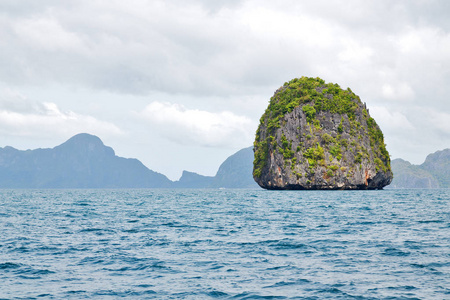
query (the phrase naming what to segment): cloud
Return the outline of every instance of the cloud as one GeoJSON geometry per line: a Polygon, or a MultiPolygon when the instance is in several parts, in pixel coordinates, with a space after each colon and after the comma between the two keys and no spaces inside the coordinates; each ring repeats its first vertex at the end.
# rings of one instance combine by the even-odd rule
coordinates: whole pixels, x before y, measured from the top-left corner
{"type": "Polygon", "coordinates": [[[104,136],[122,135],[123,131],[111,123],[99,120],[91,116],[79,114],[71,111],[61,111],[55,103],[49,102],[35,102],[28,99],[19,93],[9,89],[4,89],[0,94],[0,135],[11,136],[36,137],[34,136],[49,137],[60,136],[66,138],[81,132],[87,132],[104,136]]]}
{"type": "Polygon", "coordinates": [[[414,127],[405,115],[399,112],[395,111],[390,111],[385,107],[374,106],[370,108],[370,114],[377,122],[383,130],[388,131],[401,131],[410,130],[414,129],[414,127]]]}
{"type": "Polygon", "coordinates": [[[440,141],[445,143],[445,141],[450,139],[450,113],[429,108],[416,107],[414,112],[418,117],[421,116],[421,125],[424,129],[429,131],[429,135],[432,134],[440,136],[444,138],[440,141]]]}
{"type": "Polygon", "coordinates": [[[217,5],[202,0],[185,2],[177,1],[111,1],[107,2],[79,1],[60,2],[46,0],[39,5],[28,1],[29,9],[10,0],[4,3],[2,9],[8,13],[0,16],[0,46],[5,54],[0,59],[0,80],[10,84],[46,84],[54,82],[119,93],[142,95],[154,93],[185,94],[200,96],[240,96],[269,92],[288,80],[302,75],[317,76],[351,87],[361,86],[361,91],[385,98],[395,97],[385,85],[399,82],[413,87],[421,79],[416,61],[429,62],[426,73],[440,67],[440,73],[448,69],[448,62],[438,66],[437,62],[448,61],[448,32],[436,26],[445,24],[444,14],[436,7],[449,5],[435,0],[431,8],[420,1],[411,1],[409,5],[394,4],[390,1],[363,2],[357,1],[325,1],[303,2],[285,0],[281,2],[246,0],[217,5]],[[417,17],[420,11],[427,11],[441,21],[435,25],[429,16],[421,16],[426,22],[418,22],[417,17]]]}
{"type": "Polygon", "coordinates": [[[386,99],[393,100],[409,100],[413,99],[414,95],[414,92],[412,88],[406,83],[402,83],[397,85],[385,84],[382,87],[382,94],[386,99]]]}
{"type": "Polygon", "coordinates": [[[195,144],[210,147],[235,147],[237,144],[243,147],[252,143],[255,127],[256,125],[247,117],[236,115],[227,111],[216,113],[195,109],[188,109],[180,104],[163,103],[155,101],[148,105],[139,115],[145,119],[167,138],[181,144],[195,144]]]}
{"type": "MultiPolygon", "coordinates": [[[[14,132],[38,132],[39,125],[51,134],[65,130],[72,131],[92,126],[102,132],[117,132],[117,126],[101,120],[114,119],[124,128],[138,130],[142,120],[129,120],[128,111],[137,111],[149,102],[148,96],[161,101],[152,104],[139,115],[147,117],[149,129],[156,131],[153,137],[162,136],[185,145],[226,146],[230,144],[246,146],[251,144],[258,119],[274,91],[286,81],[299,76],[316,76],[354,90],[369,107],[396,151],[400,155],[436,150],[449,143],[446,118],[450,114],[448,102],[450,91],[450,21],[448,17],[450,2],[446,0],[377,1],[337,0],[295,1],[244,0],[220,1],[194,0],[190,1],[136,0],[123,1],[53,0],[31,1],[2,0],[0,4],[0,85],[12,88],[9,98],[0,101],[0,110],[14,132]],[[12,90],[19,90],[30,95],[37,91],[40,102],[32,102],[12,90]],[[166,113],[165,120],[158,119],[158,112],[176,114],[183,121],[178,121],[166,113]],[[80,91],[81,100],[71,91],[80,91]],[[241,128],[235,128],[230,124],[242,124],[241,128]],[[57,106],[53,109],[46,101],[57,106]]],[[[144,140],[136,134],[131,140],[144,140]]]]}
{"type": "Polygon", "coordinates": [[[84,46],[83,42],[77,34],[65,30],[58,21],[52,18],[47,18],[42,17],[36,18],[26,19],[20,22],[15,23],[14,30],[17,37],[32,47],[42,50],[51,52],[60,51],[82,51],[84,46]]]}

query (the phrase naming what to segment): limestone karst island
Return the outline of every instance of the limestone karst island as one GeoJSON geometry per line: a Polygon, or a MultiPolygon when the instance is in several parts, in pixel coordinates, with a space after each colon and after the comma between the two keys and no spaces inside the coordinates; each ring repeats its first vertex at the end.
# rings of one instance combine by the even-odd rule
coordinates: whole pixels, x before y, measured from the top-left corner
{"type": "Polygon", "coordinates": [[[275,92],[265,112],[261,118],[254,144],[254,156],[253,177],[260,186],[267,189],[317,189],[321,190],[346,189],[381,189],[393,180],[389,154],[384,143],[383,134],[374,119],[370,117],[369,111],[359,98],[349,88],[345,90],[341,89],[338,84],[327,83],[319,78],[302,77],[286,83],[275,92]]]}

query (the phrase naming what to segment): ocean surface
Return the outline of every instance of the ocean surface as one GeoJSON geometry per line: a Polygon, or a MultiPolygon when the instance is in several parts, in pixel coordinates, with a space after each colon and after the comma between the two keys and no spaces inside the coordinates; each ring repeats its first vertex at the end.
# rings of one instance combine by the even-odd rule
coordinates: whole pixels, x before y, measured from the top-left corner
{"type": "Polygon", "coordinates": [[[0,299],[308,299],[450,299],[450,190],[324,191],[206,190],[179,190],[145,189],[141,190],[0,190],[0,299]]]}

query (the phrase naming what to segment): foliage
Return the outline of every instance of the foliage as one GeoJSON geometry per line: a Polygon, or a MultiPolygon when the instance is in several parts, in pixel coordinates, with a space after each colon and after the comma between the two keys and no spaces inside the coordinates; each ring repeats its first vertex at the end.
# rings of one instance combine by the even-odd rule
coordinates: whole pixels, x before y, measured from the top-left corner
{"type": "Polygon", "coordinates": [[[341,160],[342,156],[341,152],[341,148],[340,145],[334,145],[329,148],[329,151],[331,155],[332,155],[339,160],[341,160]]]}
{"type": "Polygon", "coordinates": [[[282,153],[285,160],[288,159],[292,158],[294,155],[294,151],[292,151],[292,142],[289,142],[284,134],[283,134],[281,138],[282,147],[280,148],[279,149],[280,153],[282,153]]]}
{"type": "Polygon", "coordinates": [[[343,132],[343,120],[342,117],[340,123],[338,127],[338,132],[341,133],[343,132]]]}
{"type": "Polygon", "coordinates": [[[261,175],[262,169],[265,167],[267,159],[269,152],[269,150],[267,141],[263,141],[259,143],[258,144],[255,152],[254,165],[253,176],[259,178],[261,175]]]}
{"type": "Polygon", "coordinates": [[[359,151],[355,157],[354,162],[357,163],[361,163],[362,161],[363,153],[360,152],[359,151]]]}
{"type": "Polygon", "coordinates": [[[330,167],[329,165],[329,169],[333,171],[334,171],[338,170],[339,166],[335,165],[331,165],[330,167]]]}
{"type": "Polygon", "coordinates": [[[322,135],[322,140],[323,140],[325,144],[331,144],[335,142],[335,140],[332,136],[327,133],[326,133],[322,135]]]}
{"type": "Polygon", "coordinates": [[[312,168],[316,166],[319,160],[325,159],[324,150],[318,143],[316,147],[314,147],[308,148],[303,154],[303,155],[308,161],[310,168],[312,168]]]}
{"type": "Polygon", "coordinates": [[[306,116],[308,124],[309,123],[310,123],[314,120],[316,113],[316,111],[313,106],[306,105],[302,107],[302,109],[306,116]]]}

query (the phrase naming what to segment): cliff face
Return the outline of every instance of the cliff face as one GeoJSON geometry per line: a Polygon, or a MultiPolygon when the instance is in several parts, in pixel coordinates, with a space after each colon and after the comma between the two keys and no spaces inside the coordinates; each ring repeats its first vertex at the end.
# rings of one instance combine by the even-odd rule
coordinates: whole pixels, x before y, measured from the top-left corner
{"type": "Polygon", "coordinates": [[[253,177],[260,186],[267,189],[381,189],[392,181],[393,176],[390,165],[390,158],[385,146],[382,132],[361,100],[350,89],[342,90],[337,84],[325,83],[322,79],[302,77],[286,83],[276,91],[260,121],[254,144],[255,157],[253,171],[253,177]]]}

